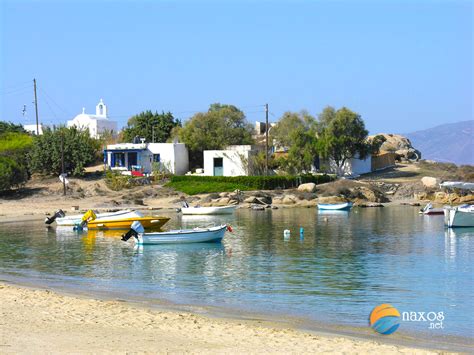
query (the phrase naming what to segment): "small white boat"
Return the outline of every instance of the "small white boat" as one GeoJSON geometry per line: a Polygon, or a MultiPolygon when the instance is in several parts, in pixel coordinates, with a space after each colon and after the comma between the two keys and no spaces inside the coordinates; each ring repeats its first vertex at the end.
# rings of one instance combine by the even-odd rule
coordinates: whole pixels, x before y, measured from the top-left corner
{"type": "Polygon", "coordinates": [[[444,214],[444,212],[443,208],[434,208],[431,202],[418,212],[421,214],[428,215],[440,215],[444,214]]]}
{"type": "Polygon", "coordinates": [[[183,215],[207,215],[226,214],[230,214],[234,213],[234,212],[237,207],[238,206],[232,205],[231,206],[211,207],[185,207],[181,208],[181,211],[183,215]]]}
{"type": "Polygon", "coordinates": [[[353,205],[352,202],[344,202],[346,203],[327,204],[318,204],[318,209],[323,210],[347,210],[351,209],[352,205],[353,205]]]}
{"type": "Polygon", "coordinates": [[[226,225],[222,225],[214,227],[177,230],[173,230],[162,232],[145,233],[142,225],[138,222],[133,222],[131,230],[122,236],[122,241],[126,241],[133,236],[138,245],[151,244],[174,244],[193,243],[216,242],[220,242],[224,236],[224,235],[227,230],[231,231],[230,227],[226,225]]]}
{"type": "Polygon", "coordinates": [[[447,227],[474,227],[474,205],[469,205],[465,205],[457,206],[456,207],[450,206],[444,206],[444,222],[447,227]]]}
{"type": "MultiPolygon", "coordinates": [[[[127,210],[123,210],[115,212],[101,213],[96,214],[96,221],[100,221],[102,219],[112,220],[117,219],[132,218],[139,217],[143,217],[143,214],[137,211],[127,210]]],[[[58,226],[74,226],[80,224],[82,221],[83,214],[79,215],[76,215],[60,217],[56,218],[55,220],[58,226]]]]}

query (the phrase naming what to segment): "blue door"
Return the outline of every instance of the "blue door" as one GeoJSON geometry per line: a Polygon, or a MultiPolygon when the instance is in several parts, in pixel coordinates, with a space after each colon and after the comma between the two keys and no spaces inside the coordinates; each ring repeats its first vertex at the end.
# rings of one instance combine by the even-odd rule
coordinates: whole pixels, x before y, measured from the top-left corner
{"type": "Polygon", "coordinates": [[[214,176],[223,176],[223,158],[214,158],[214,176]]]}

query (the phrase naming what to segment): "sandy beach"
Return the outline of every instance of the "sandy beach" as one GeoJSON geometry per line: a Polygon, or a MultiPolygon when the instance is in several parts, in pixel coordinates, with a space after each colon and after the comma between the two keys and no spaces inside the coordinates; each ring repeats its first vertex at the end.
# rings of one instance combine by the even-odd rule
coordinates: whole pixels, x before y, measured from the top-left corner
{"type": "Polygon", "coordinates": [[[312,333],[270,324],[261,324],[257,321],[211,318],[186,312],[168,311],[141,307],[135,304],[114,300],[99,300],[60,294],[52,291],[0,284],[0,315],[0,353],[166,353],[170,352],[211,353],[310,353],[327,352],[331,353],[426,354],[434,352],[343,337],[335,335],[312,333]]]}

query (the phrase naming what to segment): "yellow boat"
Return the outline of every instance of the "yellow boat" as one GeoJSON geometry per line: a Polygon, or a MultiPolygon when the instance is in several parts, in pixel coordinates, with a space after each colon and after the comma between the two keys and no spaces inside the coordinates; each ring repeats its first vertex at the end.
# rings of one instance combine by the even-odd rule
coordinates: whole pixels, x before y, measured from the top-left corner
{"type": "Polygon", "coordinates": [[[141,213],[135,212],[134,215],[113,216],[100,218],[96,218],[95,214],[91,209],[84,214],[82,218],[82,222],[87,222],[87,228],[90,230],[126,230],[130,229],[133,222],[138,221],[143,225],[145,229],[160,229],[164,224],[168,222],[170,218],[157,216],[143,216],[141,213]]]}

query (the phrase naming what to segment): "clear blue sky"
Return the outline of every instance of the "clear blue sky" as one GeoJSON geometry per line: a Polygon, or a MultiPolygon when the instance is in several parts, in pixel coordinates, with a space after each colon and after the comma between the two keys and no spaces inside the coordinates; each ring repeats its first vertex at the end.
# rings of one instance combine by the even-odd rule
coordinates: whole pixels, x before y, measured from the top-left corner
{"type": "Polygon", "coordinates": [[[473,6],[471,1],[264,1],[258,3],[250,1],[184,1],[176,3],[169,1],[21,1],[2,0],[0,4],[0,120],[34,124],[32,78],[38,79],[40,121],[47,123],[64,123],[86,108],[86,112],[94,112],[96,103],[103,98],[113,119],[123,126],[129,116],[146,109],[170,111],[184,121],[196,111],[204,111],[214,102],[234,104],[246,112],[249,121],[264,120],[263,104],[269,102],[272,122],[285,112],[305,109],[316,115],[325,105],[346,106],[362,115],[370,132],[408,132],[431,127],[443,123],[473,119],[473,6]],[[21,113],[24,103],[27,107],[26,118],[21,113]]]}

